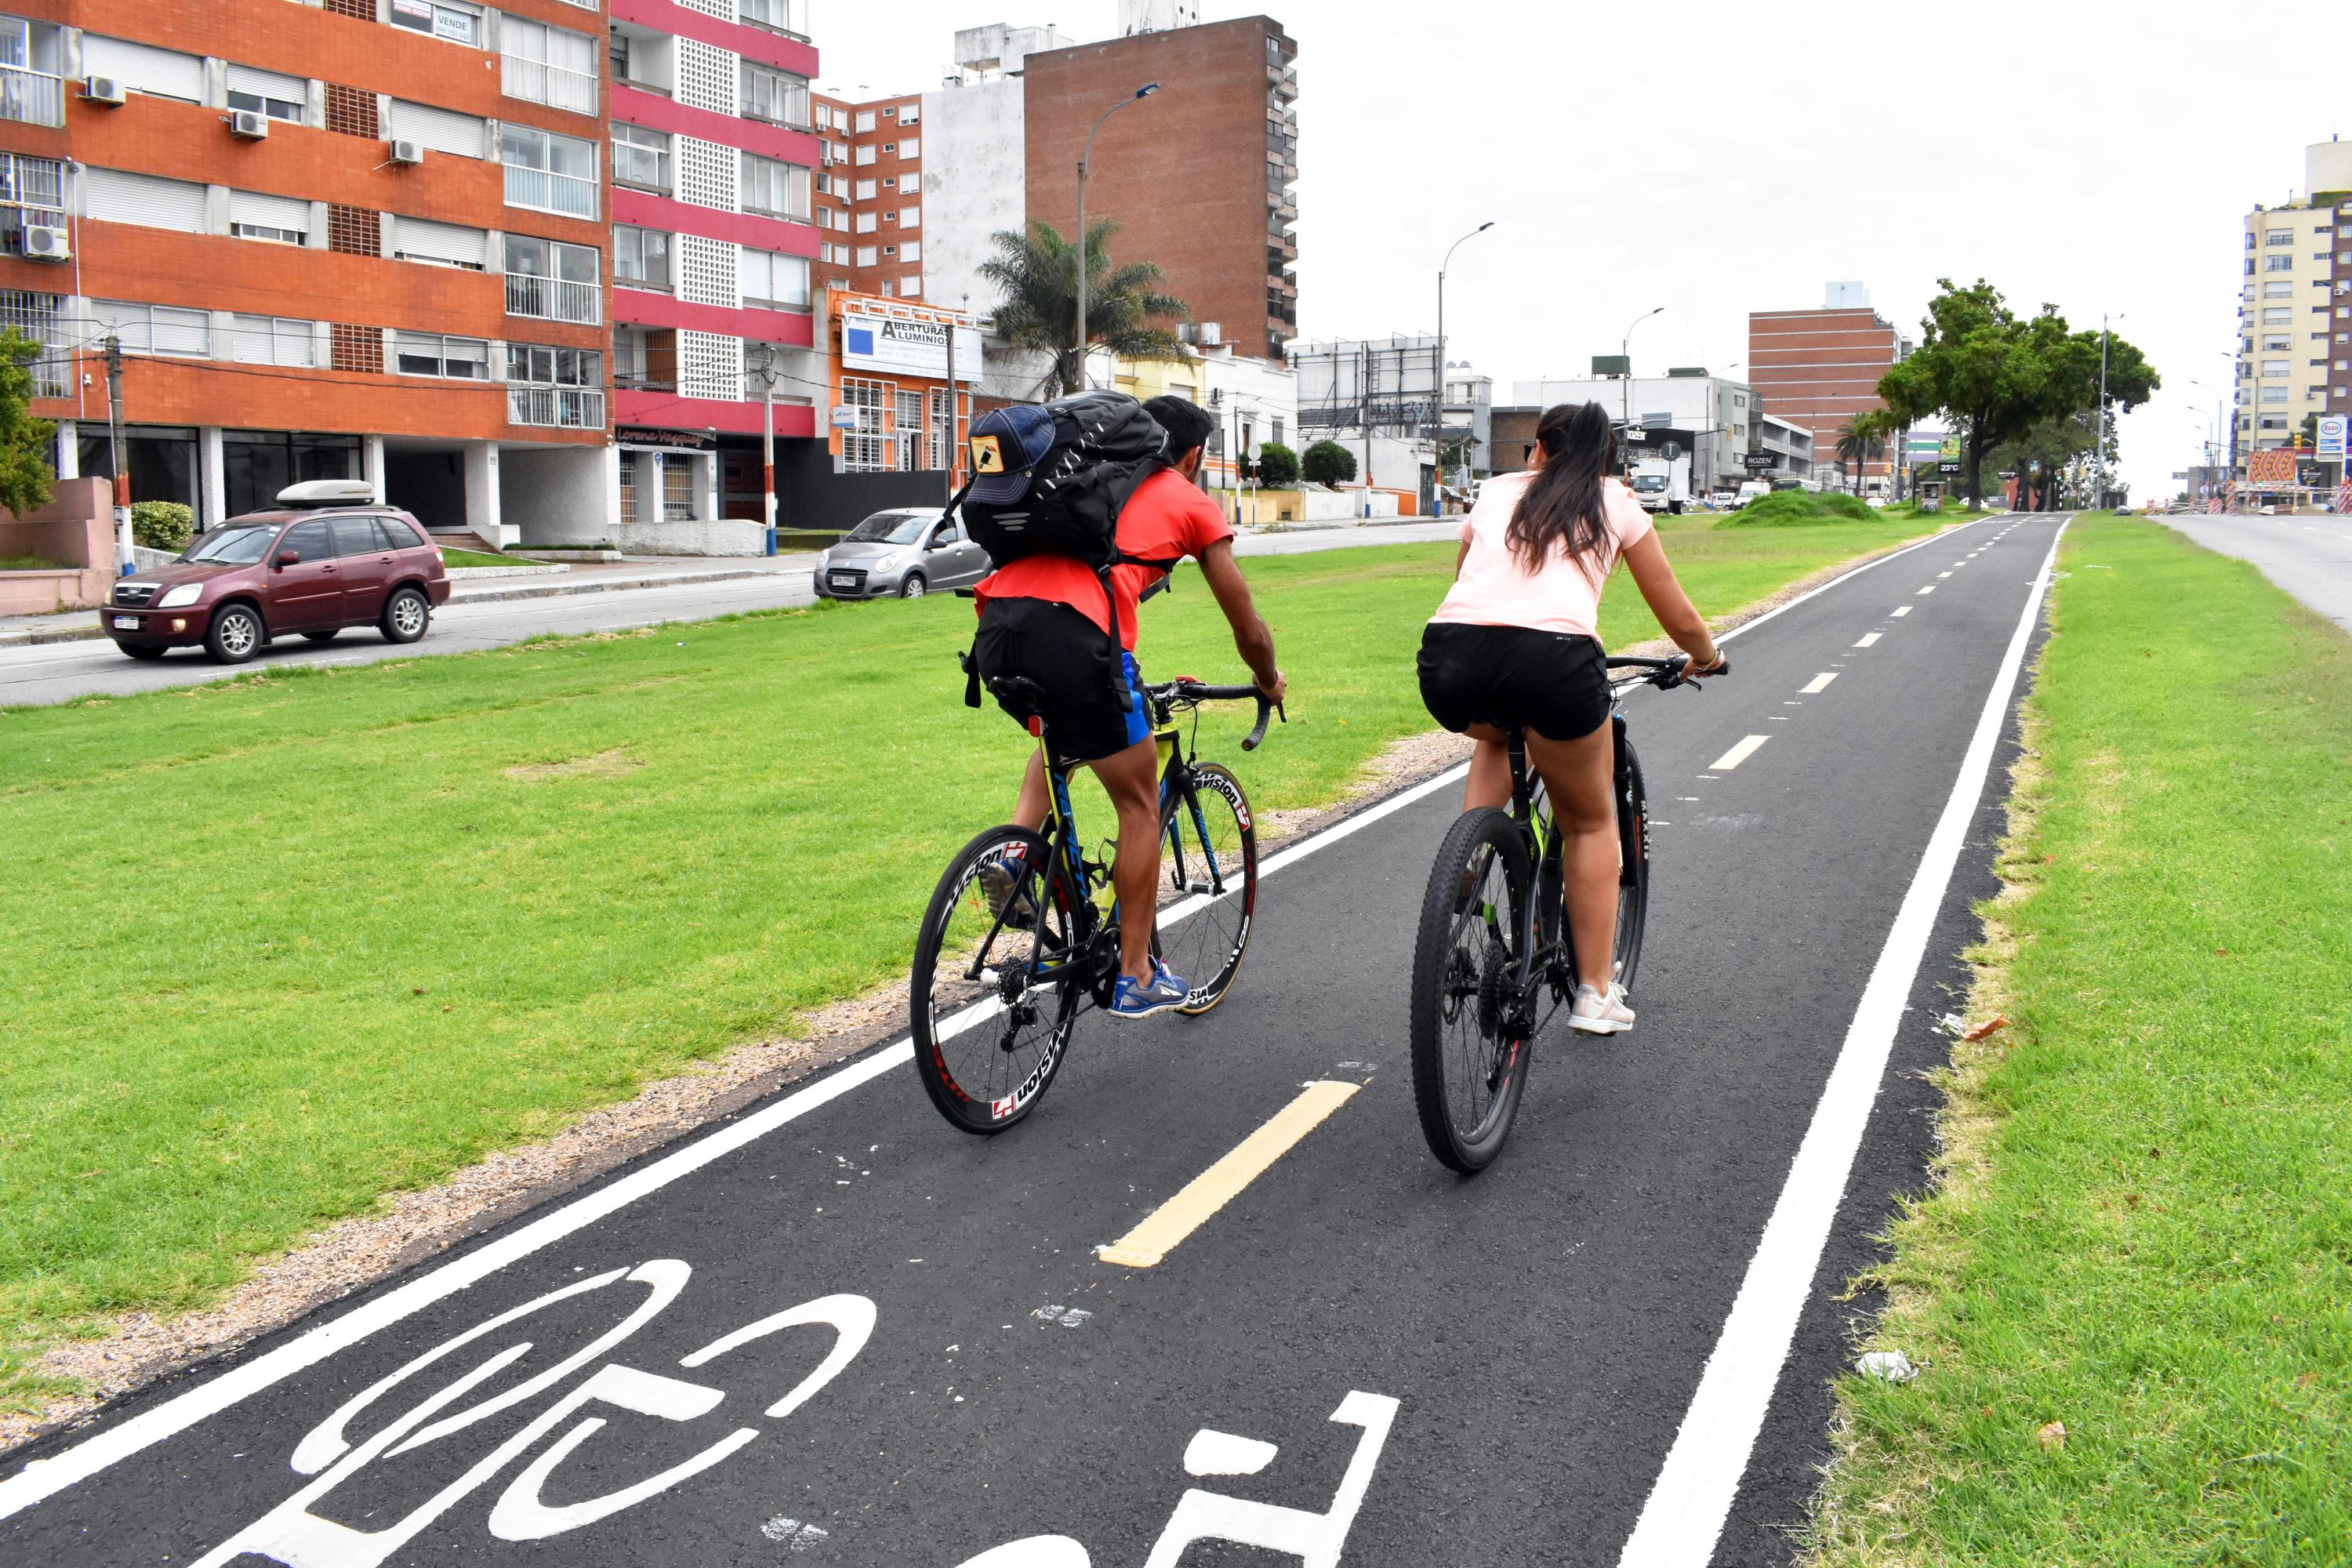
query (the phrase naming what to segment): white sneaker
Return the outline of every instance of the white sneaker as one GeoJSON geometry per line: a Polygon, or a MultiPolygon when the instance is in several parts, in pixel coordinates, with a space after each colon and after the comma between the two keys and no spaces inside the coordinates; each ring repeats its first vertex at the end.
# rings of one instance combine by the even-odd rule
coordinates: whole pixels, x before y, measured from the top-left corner
{"type": "Polygon", "coordinates": [[[1572,1031],[1593,1036],[1611,1036],[1630,1030],[1636,1022],[1636,1015],[1624,1003],[1625,994],[1622,986],[1612,983],[1605,994],[1586,984],[1578,985],[1568,1020],[1572,1031]]]}

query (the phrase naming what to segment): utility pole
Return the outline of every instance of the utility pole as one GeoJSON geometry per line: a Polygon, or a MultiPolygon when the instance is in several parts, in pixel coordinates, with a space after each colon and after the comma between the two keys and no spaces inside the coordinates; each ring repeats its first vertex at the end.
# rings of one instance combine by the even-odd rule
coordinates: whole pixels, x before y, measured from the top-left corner
{"type": "Polygon", "coordinates": [[[775,553],[779,513],[775,476],[774,422],[774,395],[779,374],[775,366],[775,350],[772,344],[759,344],[753,373],[762,383],[764,408],[763,437],[763,515],[767,534],[766,543],[770,553],[775,553]]]}
{"type": "Polygon", "coordinates": [[[119,337],[110,334],[103,340],[108,387],[113,503],[119,575],[131,575],[135,564],[131,527],[131,497],[122,426],[122,374],[124,360],[119,337]]]}
{"type": "Polygon", "coordinates": [[[1371,358],[1368,341],[1360,347],[1360,391],[1364,426],[1365,458],[1363,477],[1364,489],[1362,517],[1368,521],[1371,516],[1371,493],[1373,479],[1373,402],[1371,393],[1371,358]]]}
{"type": "Polygon", "coordinates": [[[2105,441],[2107,401],[2108,351],[2108,317],[2103,312],[2102,324],[2102,355],[2095,454],[2098,493],[2093,498],[2093,508],[2104,508],[2107,490],[2105,441]]]}

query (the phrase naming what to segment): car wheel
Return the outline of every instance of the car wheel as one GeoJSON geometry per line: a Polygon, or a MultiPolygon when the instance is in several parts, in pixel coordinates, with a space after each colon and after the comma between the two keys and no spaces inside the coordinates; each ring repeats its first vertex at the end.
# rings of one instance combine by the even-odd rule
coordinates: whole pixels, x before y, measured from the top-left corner
{"type": "Polygon", "coordinates": [[[395,591],[387,601],[380,620],[380,629],[387,641],[396,644],[412,644],[421,639],[429,626],[429,604],[424,594],[414,586],[405,586],[395,591]]]}
{"type": "Polygon", "coordinates": [[[909,573],[903,581],[899,590],[899,597],[910,599],[921,598],[927,592],[927,583],[920,573],[909,573]]]}
{"type": "Polygon", "coordinates": [[[256,656],[266,641],[266,633],[259,615],[251,605],[232,603],[216,613],[208,628],[205,646],[212,660],[225,664],[242,664],[256,656]]]}
{"type": "Polygon", "coordinates": [[[338,636],[341,628],[330,628],[305,632],[301,634],[306,639],[315,643],[323,644],[332,642],[338,636]]]}
{"type": "Polygon", "coordinates": [[[118,647],[122,653],[136,660],[148,661],[161,658],[167,650],[163,647],[119,643],[118,647]]]}

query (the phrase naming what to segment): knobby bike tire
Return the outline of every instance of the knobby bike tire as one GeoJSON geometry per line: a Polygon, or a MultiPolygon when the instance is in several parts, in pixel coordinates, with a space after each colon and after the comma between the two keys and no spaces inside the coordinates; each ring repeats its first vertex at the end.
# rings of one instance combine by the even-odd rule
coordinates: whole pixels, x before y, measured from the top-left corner
{"type": "Polygon", "coordinates": [[[956,856],[940,879],[920,928],[910,981],[909,1009],[917,1075],[932,1104],[950,1124],[974,1135],[992,1136],[1011,1129],[1033,1111],[1065,1060],[1084,987],[1075,980],[1021,991],[1019,979],[1041,939],[1051,954],[1068,951],[1077,910],[1066,868],[1056,862],[1047,840],[1013,825],[983,831],[956,856]],[[994,903],[980,881],[980,871],[1017,847],[1025,863],[1003,902],[1044,912],[1028,929],[996,921],[994,903]],[[995,1009],[972,1019],[964,1015],[993,999],[995,1009]]]}
{"type": "Polygon", "coordinates": [[[1197,764],[1190,791],[1176,805],[1169,838],[1162,838],[1162,899],[1173,898],[1172,909],[1211,893],[1207,852],[1213,849],[1225,890],[1160,933],[1168,964],[1190,984],[1189,1001],[1178,1011],[1196,1018],[1210,1012],[1223,999],[1241,969],[1254,925],[1259,862],[1253,816],[1239,780],[1222,764],[1197,764]],[[1210,844],[1201,842],[1201,821],[1206,822],[1210,844]]]}
{"type": "Polygon", "coordinates": [[[1622,765],[1616,784],[1621,847],[1621,871],[1614,959],[1618,984],[1630,993],[1634,985],[1643,943],[1650,882],[1650,830],[1645,787],[1637,755],[1621,731],[1619,741],[1622,765]]]}
{"type": "Polygon", "coordinates": [[[1498,1004],[1524,994],[1532,956],[1534,869],[1525,831],[1503,811],[1480,807],[1455,821],[1438,853],[1421,911],[1412,976],[1410,1044],[1416,1109],[1426,1141],[1440,1163],[1465,1174],[1479,1172],[1499,1153],[1516,1113],[1528,1075],[1532,1041],[1502,1026],[1498,1004]],[[1493,903],[1499,891],[1500,906],[1490,921],[1475,906],[1493,903]]]}

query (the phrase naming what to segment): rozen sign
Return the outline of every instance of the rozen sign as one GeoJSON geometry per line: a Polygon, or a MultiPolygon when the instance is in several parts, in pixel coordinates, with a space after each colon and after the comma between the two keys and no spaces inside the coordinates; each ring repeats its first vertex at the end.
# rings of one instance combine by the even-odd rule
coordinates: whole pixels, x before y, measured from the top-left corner
{"type": "Polygon", "coordinates": [[[2280,447],[2254,452],[2248,460],[2248,476],[2250,482],[2258,485],[2294,486],[2297,479],[2297,453],[2291,448],[2280,447]]]}

